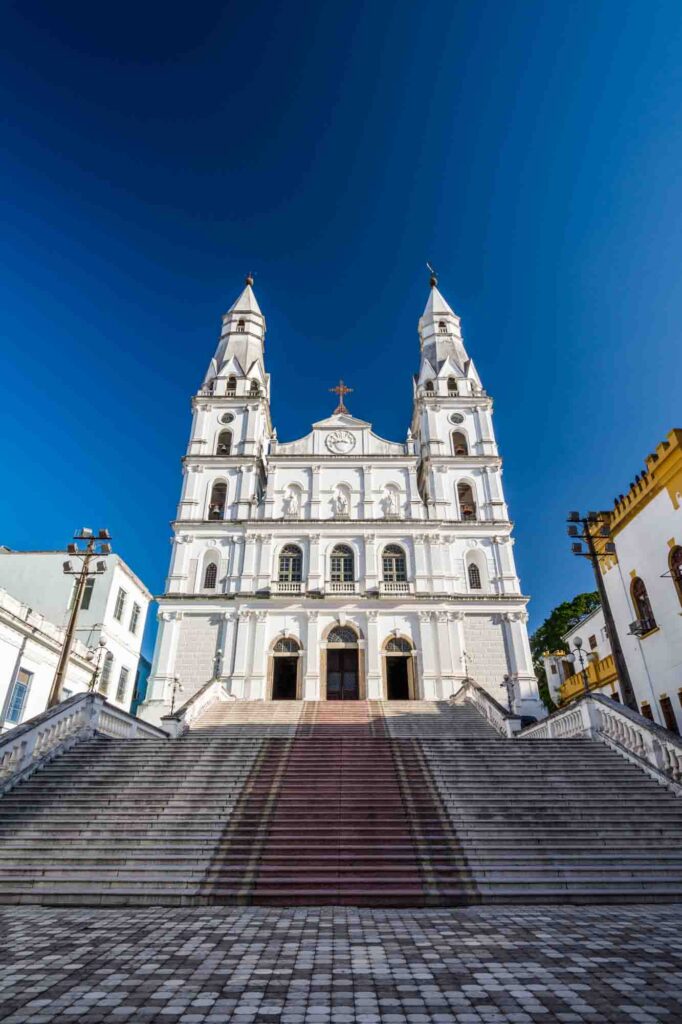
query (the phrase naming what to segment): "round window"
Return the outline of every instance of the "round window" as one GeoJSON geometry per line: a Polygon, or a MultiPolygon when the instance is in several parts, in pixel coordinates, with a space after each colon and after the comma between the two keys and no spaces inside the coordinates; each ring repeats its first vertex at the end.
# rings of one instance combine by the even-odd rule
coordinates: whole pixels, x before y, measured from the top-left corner
{"type": "Polygon", "coordinates": [[[456,424],[460,424],[464,422],[464,416],[459,413],[453,413],[449,418],[452,423],[456,424]]]}
{"type": "Polygon", "coordinates": [[[234,419],[234,415],[230,413],[225,413],[220,416],[220,422],[225,423],[231,423],[234,419]]]}

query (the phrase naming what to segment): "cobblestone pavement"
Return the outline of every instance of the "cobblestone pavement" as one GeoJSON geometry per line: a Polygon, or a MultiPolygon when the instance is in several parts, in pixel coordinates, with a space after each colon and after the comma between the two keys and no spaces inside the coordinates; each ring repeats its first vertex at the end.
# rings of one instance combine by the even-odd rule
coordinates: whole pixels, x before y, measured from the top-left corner
{"type": "Polygon", "coordinates": [[[226,908],[92,910],[14,908],[0,911],[0,1022],[154,1022],[265,1024],[269,1021],[287,1024],[419,1024],[451,1022],[501,1024],[560,1021],[569,1024],[590,1021],[647,1024],[682,1022],[682,906],[605,908],[497,908],[450,910],[360,910],[349,908],[256,909],[226,908]]]}

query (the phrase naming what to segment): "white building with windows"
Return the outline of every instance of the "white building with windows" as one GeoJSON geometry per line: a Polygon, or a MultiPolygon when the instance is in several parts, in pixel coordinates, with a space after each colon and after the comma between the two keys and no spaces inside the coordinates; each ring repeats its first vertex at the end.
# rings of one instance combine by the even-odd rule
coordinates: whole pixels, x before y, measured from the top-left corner
{"type": "MultiPolygon", "coordinates": [[[[100,667],[97,688],[110,701],[125,710],[130,708],[148,608],[152,596],[145,586],[118,555],[112,554],[105,559],[107,566],[106,573],[91,578],[87,583],[79,615],[76,637],[85,647],[96,651],[100,667]]],[[[66,627],[75,591],[75,577],[63,573],[63,564],[67,557],[63,551],[15,551],[0,547],[0,587],[59,627],[66,627]]]]}
{"type": "MultiPolygon", "coordinates": [[[[64,630],[4,590],[0,588],[0,734],[43,712],[46,708],[64,639],[64,630]]],[[[90,688],[97,669],[97,652],[76,641],[73,646],[63,689],[64,698],[86,691],[90,688]]]]}
{"type": "Polygon", "coordinates": [[[437,289],[435,278],[419,325],[420,367],[413,381],[413,407],[405,441],[389,441],[375,434],[370,423],[351,414],[344,404],[345,386],[339,385],[339,405],[302,439],[279,441],[270,416],[271,383],[264,360],[266,324],[248,277],[245,289],[225,316],[217,349],[193,402],[193,416],[166,591],[160,600],[159,633],[143,716],[155,721],[168,710],[175,692],[177,707],[212,679],[221,678],[232,697],[256,699],[447,699],[467,675],[504,701],[504,675],[514,680],[516,710],[535,717],[542,714],[527,636],[526,597],[522,594],[514,563],[512,529],[502,489],[502,466],[493,431],[492,404],[464,347],[458,318],[437,289]]]}

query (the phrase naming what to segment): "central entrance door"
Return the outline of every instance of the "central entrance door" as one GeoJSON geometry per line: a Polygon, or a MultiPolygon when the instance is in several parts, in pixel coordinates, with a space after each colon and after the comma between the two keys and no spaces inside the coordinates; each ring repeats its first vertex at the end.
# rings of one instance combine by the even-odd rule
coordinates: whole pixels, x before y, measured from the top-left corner
{"type": "Polygon", "coordinates": [[[388,700],[410,700],[408,668],[408,658],[397,656],[387,656],[386,661],[387,685],[387,696],[388,700]]]}
{"type": "Polygon", "coordinates": [[[338,649],[327,649],[327,700],[359,700],[358,655],[358,648],[342,648],[338,649]]]}
{"type": "Polygon", "coordinates": [[[297,695],[297,679],[298,657],[283,657],[274,658],[272,700],[295,700],[297,695]]]}

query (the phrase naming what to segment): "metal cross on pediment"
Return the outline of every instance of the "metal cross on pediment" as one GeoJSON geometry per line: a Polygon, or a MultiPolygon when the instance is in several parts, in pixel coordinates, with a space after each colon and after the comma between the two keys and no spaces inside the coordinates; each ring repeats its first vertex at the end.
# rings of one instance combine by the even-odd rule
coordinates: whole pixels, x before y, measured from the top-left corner
{"type": "Polygon", "coordinates": [[[344,400],[345,395],[352,393],[354,389],[347,387],[342,379],[340,379],[339,384],[335,387],[329,389],[330,392],[335,393],[339,396],[339,403],[334,411],[333,415],[344,413],[348,414],[349,412],[345,405],[344,400]]]}

